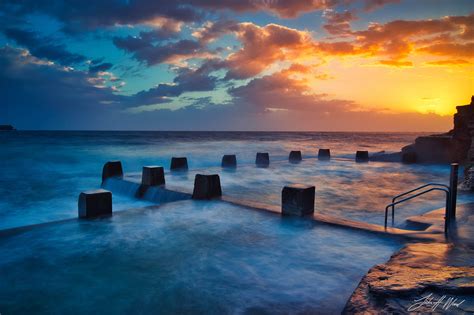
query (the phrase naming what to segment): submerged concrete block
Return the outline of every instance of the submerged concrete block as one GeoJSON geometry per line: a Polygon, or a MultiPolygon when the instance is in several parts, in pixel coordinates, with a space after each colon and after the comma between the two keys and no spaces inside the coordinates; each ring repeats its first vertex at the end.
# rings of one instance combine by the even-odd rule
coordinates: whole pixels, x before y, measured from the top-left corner
{"type": "Polygon", "coordinates": [[[358,151],[356,152],[356,156],[355,158],[356,162],[368,162],[369,160],[369,155],[368,151],[358,151]]]}
{"type": "Polygon", "coordinates": [[[260,167],[268,167],[270,163],[269,157],[269,153],[264,153],[258,152],[256,155],[256,165],[260,167]]]}
{"type": "Polygon", "coordinates": [[[237,165],[236,155],[225,155],[222,157],[222,161],[221,166],[224,167],[230,167],[228,168],[234,167],[234,169],[237,165]]]}
{"type": "Polygon", "coordinates": [[[110,191],[99,189],[98,190],[82,192],[79,196],[78,203],[78,214],[79,218],[90,218],[102,216],[112,215],[112,194],[110,191]]]}
{"type": "Polygon", "coordinates": [[[172,157],[171,162],[170,169],[173,170],[188,170],[188,166],[187,159],[186,157],[172,157]]]}
{"type": "Polygon", "coordinates": [[[222,193],[219,175],[215,174],[211,175],[196,174],[194,184],[194,188],[192,198],[195,199],[209,199],[222,196],[222,193]]]}
{"type": "Polygon", "coordinates": [[[330,158],[330,149],[319,149],[318,154],[318,159],[321,160],[329,160],[330,158]]]}
{"type": "Polygon", "coordinates": [[[103,183],[107,178],[114,177],[123,177],[123,172],[122,165],[120,161],[110,161],[106,163],[105,163],[103,167],[102,178],[103,183]]]}
{"type": "Polygon", "coordinates": [[[144,166],[142,170],[142,185],[147,186],[153,186],[164,185],[165,183],[164,167],[155,166],[144,166]]]}
{"type": "Polygon", "coordinates": [[[299,216],[310,215],[314,213],[315,191],[315,186],[311,186],[301,185],[297,185],[285,186],[282,191],[282,200],[281,198],[282,214],[285,215],[295,215],[299,216]]]}
{"type": "Polygon", "coordinates": [[[302,161],[302,156],[301,151],[291,151],[289,155],[289,161],[293,163],[297,163],[302,161]]]}

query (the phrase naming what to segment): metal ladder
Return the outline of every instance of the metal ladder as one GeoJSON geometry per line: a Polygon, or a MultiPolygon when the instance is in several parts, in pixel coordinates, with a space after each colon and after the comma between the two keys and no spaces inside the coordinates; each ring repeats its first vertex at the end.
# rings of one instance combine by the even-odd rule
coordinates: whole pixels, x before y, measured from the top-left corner
{"type": "Polygon", "coordinates": [[[399,204],[418,197],[433,191],[442,191],[446,193],[445,220],[445,233],[449,232],[448,231],[450,221],[455,218],[456,207],[457,193],[458,170],[459,166],[456,162],[451,164],[450,182],[449,186],[444,184],[434,183],[429,183],[418,187],[400,194],[392,198],[392,203],[386,206],[385,211],[385,218],[384,225],[385,229],[387,228],[388,214],[389,209],[392,208],[392,225],[394,221],[395,211],[395,206],[399,204]],[[410,196],[397,201],[397,199],[410,194],[419,191],[427,187],[427,189],[410,196]]]}

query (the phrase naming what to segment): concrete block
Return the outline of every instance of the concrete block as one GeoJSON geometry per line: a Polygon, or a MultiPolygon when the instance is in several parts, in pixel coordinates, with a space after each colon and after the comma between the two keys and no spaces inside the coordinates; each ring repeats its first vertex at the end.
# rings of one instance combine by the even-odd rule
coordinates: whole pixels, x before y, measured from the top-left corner
{"type": "Polygon", "coordinates": [[[298,216],[311,215],[314,213],[315,191],[315,186],[297,185],[293,185],[289,186],[285,186],[282,191],[282,200],[281,198],[282,214],[285,215],[296,215],[298,216]]]}
{"type": "Polygon", "coordinates": [[[142,170],[142,185],[147,186],[153,186],[164,185],[165,183],[164,167],[155,166],[144,166],[142,170]]]}
{"type": "Polygon", "coordinates": [[[368,151],[357,151],[356,154],[356,159],[355,157],[356,162],[368,162],[369,160],[369,155],[368,151]]]}
{"type": "Polygon", "coordinates": [[[269,154],[267,153],[262,153],[260,152],[256,154],[256,165],[260,167],[268,167],[270,163],[269,156],[269,154]]]}
{"type": "Polygon", "coordinates": [[[106,163],[105,163],[103,167],[102,178],[103,183],[107,178],[114,177],[123,177],[123,172],[122,165],[120,161],[110,161],[106,163]]]}
{"type": "Polygon", "coordinates": [[[319,149],[318,154],[318,159],[321,160],[329,160],[331,156],[330,153],[330,149],[319,149]]]}
{"type": "Polygon", "coordinates": [[[221,197],[222,193],[219,175],[215,174],[211,175],[196,174],[194,184],[194,188],[192,198],[195,199],[211,199],[217,197],[221,197]]]}
{"type": "Polygon", "coordinates": [[[224,155],[222,159],[222,161],[221,166],[224,167],[235,168],[237,165],[236,155],[224,155]]]}
{"type": "Polygon", "coordinates": [[[112,193],[109,191],[101,189],[98,190],[82,192],[79,196],[78,203],[78,214],[79,218],[92,218],[102,216],[112,215],[112,193]]]}
{"type": "Polygon", "coordinates": [[[172,157],[171,162],[170,169],[173,170],[188,170],[188,166],[187,159],[186,157],[172,157]]]}
{"type": "Polygon", "coordinates": [[[297,163],[302,161],[302,156],[301,151],[291,151],[289,155],[289,161],[292,163],[297,163]]]}

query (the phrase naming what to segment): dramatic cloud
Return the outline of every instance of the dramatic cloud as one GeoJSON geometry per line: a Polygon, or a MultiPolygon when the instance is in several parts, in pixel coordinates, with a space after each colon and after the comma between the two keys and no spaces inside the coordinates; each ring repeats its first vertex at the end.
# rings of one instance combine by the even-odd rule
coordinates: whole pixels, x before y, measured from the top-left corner
{"type": "Polygon", "coordinates": [[[19,16],[34,13],[39,13],[51,16],[62,22],[66,31],[73,32],[79,32],[118,25],[153,24],[169,29],[178,22],[191,22],[200,20],[202,14],[193,8],[187,3],[183,1],[161,1],[143,0],[121,1],[112,0],[92,1],[73,1],[51,0],[46,1],[30,0],[19,1],[11,0],[3,0],[1,6],[2,10],[8,13],[8,15],[19,16]]]}
{"type": "Polygon", "coordinates": [[[411,61],[393,60],[381,60],[380,59],[379,64],[384,65],[398,67],[409,67],[413,66],[413,63],[411,61]]]}
{"type": "Polygon", "coordinates": [[[331,10],[325,10],[324,15],[325,19],[326,17],[327,23],[323,25],[324,28],[329,34],[334,35],[344,36],[345,35],[350,36],[351,32],[351,27],[350,22],[351,22],[357,19],[353,12],[349,11],[339,12],[341,13],[331,10]]]}
{"type": "Polygon", "coordinates": [[[225,68],[228,70],[226,79],[243,79],[250,78],[259,74],[274,64],[278,62],[286,61],[297,62],[303,59],[307,59],[308,55],[316,51],[315,43],[308,32],[294,29],[275,24],[269,24],[263,27],[249,22],[239,23],[232,21],[222,21],[215,23],[208,23],[203,27],[195,31],[193,35],[202,42],[205,43],[215,40],[221,36],[229,33],[234,34],[241,44],[241,48],[228,55],[216,68],[225,68]]]}
{"type": "Polygon", "coordinates": [[[210,53],[206,51],[201,43],[197,41],[185,39],[171,42],[160,42],[156,36],[151,36],[149,32],[142,32],[139,37],[114,38],[114,43],[117,47],[133,54],[134,58],[139,61],[147,63],[149,66],[161,63],[178,64],[187,59],[199,57],[207,57],[211,55],[210,53]]]}
{"type": "Polygon", "coordinates": [[[474,43],[459,44],[457,43],[440,43],[420,48],[418,51],[435,55],[446,56],[459,57],[463,57],[474,58],[474,43]]]}
{"type": "Polygon", "coordinates": [[[89,76],[84,72],[70,70],[66,68],[50,64],[34,57],[24,50],[6,47],[0,49],[0,85],[2,89],[2,101],[1,110],[2,117],[15,117],[18,122],[31,128],[40,128],[52,123],[57,126],[63,126],[67,128],[72,121],[95,122],[103,111],[113,104],[118,104],[125,98],[114,94],[112,88],[95,86],[105,83],[99,78],[89,76]]]}
{"type": "Polygon", "coordinates": [[[400,114],[401,110],[428,111],[435,107],[419,105],[415,101],[421,99],[409,84],[444,76],[459,80],[451,95],[466,93],[468,83],[464,77],[474,62],[474,14],[462,16],[439,15],[432,19],[420,18],[429,14],[423,12],[418,20],[391,19],[385,9],[373,14],[374,10],[388,4],[409,5],[397,0],[270,0],[180,0],[172,1],[132,0],[128,1],[110,0],[91,2],[50,0],[5,0],[0,3],[0,38],[6,46],[0,49],[0,79],[2,95],[7,95],[1,101],[2,115],[16,118],[33,128],[43,123],[68,128],[67,120],[81,121],[94,128],[114,119],[127,126],[175,129],[200,128],[233,129],[342,130],[367,128],[361,121],[378,120],[371,130],[404,128],[403,118],[417,123],[415,128],[436,129],[450,119],[436,115],[400,114]],[[370,74],[370,79],[384,81],[386,85],[377,84],[383,91],[387,87],[394,94],[401,90],[396,83],[406,86],[403,94],[406,104],[387,104],[393,101],[371,96],[366,97],[357,83],[358,91],[347,89],[348,82],[364,81],[370,74]],[[170,79],[163,67],[154,67],[161,64],[167,64],[175,77],[170,79]],[[298,15],[320,11],[297,20],[298,15]]]}
{"type": "Polygon", "coordinates": [[[132,105],[146,105],[163,103],[170,101],[169,97],[174,97],[179,96],[185,92],[202,91],[212,91],[216,86],[217,78],[209,75],[209,71],[204,67],[197,69],[182,68],[177,70],[177,75],[174,79],[172,84],[160,84],[155,87],[148,90],[140,92],[134,95],[129,102],[132,105]]]}
{"type": "Polygon", "coordinates": [[[105,62],[106,63],[101,63],[97,64],[95,63],[91,63],[89,67],[89,72],[91,73],[104,72],[109,70],[114,66],[112,65],[114,64],[105,62]]]}
{"type": "Polygon", "coordinates": [[[443,55],[455,57],[460,57],[472,54],[472,44],[462,44],[456,42],[457,38],[461,39],[465,37],[466,31],[474,22],[474,14],[467,16],[461,16],[447,17],[439,19],[414,21],[398,20],[392,21],[385,24],[372,23],[367,30],[352,32],[356,39],[355,43],[362,49],[374,55],[379,54],[391,56],[394,59],[398,59],[405,58],[417,48],[419,52],[437,55],[443,55]]]}
{"type": "Polygon", "coordinates": [[[85,57],[81,55],[69,52],[64,45],[58,44],[53,38],[41,38],[33,32],[14,28],[8,28],[3,32],[7,37],[13,40],[18,44],[26,48],[35,56],[39,58],[45,58],[59,63],[63,65],[69,65],[86,61],[85,57]]]}
{"type": "Polygon", "coordinates": [[[350,23],[357,18],[349,11],[339,13],[331,10],[326,10],[324,15],[327,21],[323,26],[328,33],[344,41],[320,41],[315,43],[319,51],[328,55],[352,56],[359,55],[367,57],[384,57],[378,64],[396,66],[412,66],[413,62],[405,59],[415,55],[422,55],[443,56],[455,59],[466,58],[474,58],[473,42],[468,42],[474,38],[474,13],[467,16],[449,16],[438,19],[422,20],[397,20],[388,22],[384,24],[376,23],[370,23],[366,30],[353,31],[350,23]]]}
{"type": "Polygon", "coordinates": [[[266,11],[274,13],[285,18],[293,18],[299,15],[299,14],[329,8],[337,4],[340,1],[332,0],[294,0],[290,1],[278,0],[219,0],[191,0],[190,2],[198,6],[206,8],[223,10],[226,9],[239,12],[252,11],[254,12],[259,11],[266,11]]]}
{"type": "Polygon", "coordinates": [[[365,0],[365,7],[364,7],[366,11],[371,11],[375,10],[375,9],[388,4],[398,3],[401,1],[399,0],[365,0]]]}
{"type": "Polygon", "coordinates": [[[431,61],[426,63],[426,64],[436,66],[456,66],[469,65],[471,64],[469,61],[461,59],[448,59],[450,60],[445,60],[431,61]]]}

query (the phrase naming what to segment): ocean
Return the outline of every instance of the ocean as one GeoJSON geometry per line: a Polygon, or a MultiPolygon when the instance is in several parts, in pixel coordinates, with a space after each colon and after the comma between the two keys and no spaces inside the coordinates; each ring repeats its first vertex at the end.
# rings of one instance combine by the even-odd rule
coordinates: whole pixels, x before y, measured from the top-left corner
{"type": "MultiPolygon", "coordinates": [[[[339,314],[360,280],[371,266],[384,262],[403,245],[399,240],[360,231],[326,225],[302,218],[286,217],[217,201],[184,200],[164,204],[157,208],[121,211],[155,204],[153,200],[136,200],[135,190],[117,181],[106,181],[106,188],[113,191],[114,216],[94,220],[59,220],[77,217],[77,199],[80,191],[100,188],[102,166],[108,160],[121,160],[126,173],[139,178],[142,165],[161,165],[165,167],[167,184],[192,189],[195,174],[199,172],[219,173],[224,194],[239,200],[279,206],[282,186],[292,183],[312,184],[316,187],[315,211],[343,218],[379,224],[383,224],[385,206],[393,195],[427,182],[448,183],[449,165],[411,165],[383,162],[354,163],[355,150],[396,152],[419,135],[411,133],[369,133],[199,132],[37,132],[19,131],[0,133],[0,231],[0,279],[0,312],[11,313],[59,314],[108,313],[212,314],[311,313],[339,314]],[[169,172],[171,156],[187,156],[190,168],[188,172],[169,172]],[[238,164],[237,170],[226,170],[219,167],[223,154],[237,154],[238,164]],[[269,168],[255,168],[255,152],[270,152],[269,168]],[[290,150],[302,150],[303,161],[297,165],[287,162],[290,150]],[[317,161],[318,148],[331,148],[331,161],[317,161]],[[5,229],[45,222],[52,224],[10,230],[5,229]]],[[[442,194],[433,194],[397,207],[395,225],[402,225],[405,218],[444,206],[442,194]]],[[[469,198],[460,193],[460,199],[469,198]]]]}
{"type": "MultiPolygon", "coordinates": [[[[254,164],[256,152],[270,152],[272,167],[266,173],[250,172],[224,175],[222,189],[226,192],[226,182],[233,185],[227,191],[242,198],[255,199],[272,204],[279,203],[279,190],[284,182],[313,180],[317,191],[316,211],[324,211],[333,215],[340,215],[376,223],[382,223],[380,213],[393,195],[417,185],[432,181],[447,182],[449,167],[444,165],[404,165],[397,163],[371,162],[365,165],[353,163],[355,150],[368,150],[371,154],[382,151],[396,152],[420,135],[416,133],[358,133],[336,132],[173,132],[101,131],[17,131],[0,133],[0,229],[77,217],[77,198],[80,192],[100,187],[102,166],[108,160],[121,160],[126,172],[139,172],[144,165],[162,165],[168,170],[171,156],[187,156],[190,169],[213,169],[220,173],[221,156],[225,154],[236,154],[239,166],[251,168],[254,164]],[[304,162],[295,169],[287,168],[288,153],[292,150],[302,150],[304,162]],[[330,148],[333,159],[324,165],[316,160],[318,148],[330,148]],[[267,182],[268,188],[261,186],[267,182]],[[277,167],[280,162],[284,167],[277,167]]],[[[443,196],[436,198],[429,197],[401,208],[409,215],[443,206],[443,196]]],[[[114,194],[114,210],[149,205],[149,202],[137,200],[125,194],[114,194]]]]}

